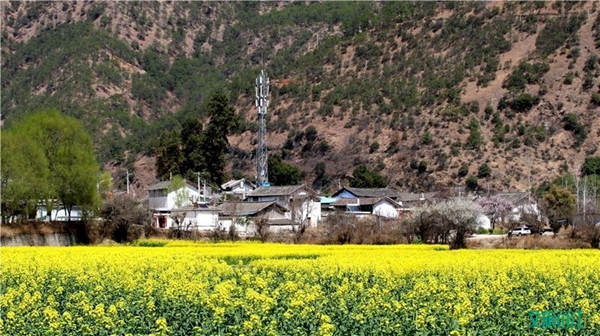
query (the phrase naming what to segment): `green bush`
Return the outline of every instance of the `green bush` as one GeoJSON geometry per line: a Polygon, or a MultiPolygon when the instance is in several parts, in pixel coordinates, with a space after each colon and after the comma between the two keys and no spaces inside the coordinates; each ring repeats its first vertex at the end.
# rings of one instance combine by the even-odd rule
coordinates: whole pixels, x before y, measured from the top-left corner
{"type": "Polygon", "coordinates": [[[591,97],[591,103],[597,106],[600,106],[600,92],[594,92],[591,97]]]}
{"type": "Polygon", "coordinates": [[[535,97],[528,93],[522,93],[515,97],[514,99],[511,103],[510,105],[513,110],[520,112],[526,112],[530,110],[534,106],[539,103],[540,99],[539,97],[535,97]]]}
{"type": "Polygon", "coordinates": [[[563,84],[567,85],[571,85],[573,81],[574,77],[574,76],[572,72],[568,72],[565,76],[564,81],[563,79],[563,84]]]}
{"type": "Polygon", "coordinates": [[[470,176],[466,181],[466,189],[470,191],[473,191],[478,189],[479,187],[478,180],[476,176],[470,176]]]}
{"type": "Polygon", "coordinates": [[[480,178],[485,178],[490,176],[491,174],[491,168],[486,164],[484,164],[480,166],[478,170],[478,174],[477,177],[480,178]]]}

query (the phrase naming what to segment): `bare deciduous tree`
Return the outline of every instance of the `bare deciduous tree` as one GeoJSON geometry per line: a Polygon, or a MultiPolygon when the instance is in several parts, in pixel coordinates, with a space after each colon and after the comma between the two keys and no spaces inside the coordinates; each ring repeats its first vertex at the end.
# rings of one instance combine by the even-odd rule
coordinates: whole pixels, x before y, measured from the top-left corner
{"type": "Polygon", "coordinates": [[[295,243],[300,242],[303,236],[308,228],[311,224],[312,217],[311,219],[310,214],[315,210],[315,206],[320,206],[320,203],[314,202],[310,196],[294,196],[290,201],[290,206],[292,225],[293,239],[295,243]]]}
{"type": "Polygon", "coordinates": [[[100,215],[103,219],[103,225],[101,231],[102,238],[110,238],[118,242],[128,242],[136,239],[140,237],[144,231],[150,228],[151,219],[151,215],[149,211],[143,207],[141,203],[133,199],[126,196],[115,196],[113,200],[103,204],[100,210],[100,215]]]}
{"type": "Polygon", "coordinates": [[[444,241],[448,240],[451,249],[466,248],[466,235],[471,231],[475,230],[477,225],[477,217],[483,213],[481,206],[471,201],[465,200],[452,200],[430,205],[425,205],[414,210],[412,218],[415,234],[425,242],[433,240],[437,243],[439,238],[444,241]]]}
{"type": "Polygon", "coordinates": [[[261,241],[262,242],[266,242],[270,235],[270,227],[268,222],[268,218],[264,216],[257,216],[254,221],[254,225],[256,229],[256,233],[261,241]]]}

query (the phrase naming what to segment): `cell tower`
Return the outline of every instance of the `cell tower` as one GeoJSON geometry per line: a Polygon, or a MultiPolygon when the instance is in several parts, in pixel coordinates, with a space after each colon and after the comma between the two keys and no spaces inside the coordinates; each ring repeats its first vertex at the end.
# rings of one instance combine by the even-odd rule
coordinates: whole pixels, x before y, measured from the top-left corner
{"type": "Polygon", "coordinates": [[[263,70],[262,70],[257,78],[255,87],[256,97],[255,104],[258,109],[258,135],[256,159],[257,171],[257,178],[256,182],[258,186],[269,187],[270,185],[268,181],[268,157],[266,139],[266,120],[267,108],[269,104],[268,96],[269,94],[269,79],[263,70]]]}

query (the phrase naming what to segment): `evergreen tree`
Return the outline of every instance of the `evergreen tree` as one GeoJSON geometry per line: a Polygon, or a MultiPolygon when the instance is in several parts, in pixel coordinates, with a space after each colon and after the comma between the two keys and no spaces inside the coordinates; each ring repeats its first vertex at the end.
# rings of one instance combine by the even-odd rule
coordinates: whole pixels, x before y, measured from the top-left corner
{"type": "Polygon", "coordinates": [[[466,144],[466,148],[471,149],[479,149],[479,148],[483,142],[483,137],[480,131],[480,126],[478,120],[474,117],[472,117],[469,124],[470,134],[467,140],[466,144]]]}
{"type": "Polygon", "coordinates": [[[181,148],[181,137],[177,131],[170,131],[162,134],[159,140],[159,146],[157,150],[156,166],[157,172],[157,178],[164,180],[169,179],[171,175],[176,175],[180,174],[180,170],[183,160],[183,156],[181,148]]]}
{"type": "Polygon", "coordinates": [[[213,96],[208,104],[208,113],[211,118],[201,141],[201,146],[203,154],[206,159],[205,164],[206,171],[210,177],[211,181],[219,185],[223,183],[225,178],[224,170],[226,165],[226,159],[225,155],[229,144],[228,137],[238,125],[238,117],[233,107],[229,104],[227,96],[223,92],[218,92],[213,96]]]}
{"type": "Polygon", "coordinates": [[[196,119],[189,119],[183,124],[181,134],[182,148],[183,164],[182,162],[181,172],[189,179],[193,179],[196,172],[202,172],[206,169],[204,156],[202,151],[203,135],[202,130],[203,126],[201,122],[196,119]]]}
{"type": "Polygon", "coordinates": [[[382,188],[387,187],[388,182],[386,178],[378,173],[379,172],[371,171],[363,164],[361,164],[353,170],[353,177],[350,181],[350,186],[358,188],[382,188]]]}
{"type": "Polygon", "coordinates": [[[293,165],[284,163],[282,160],[281,156],[277,154],[269,155],[268,164],[269,168],[268,175],[270,184],[276,186],[295,185],[300,184],[304,174],[299,168],[293,165]]]}

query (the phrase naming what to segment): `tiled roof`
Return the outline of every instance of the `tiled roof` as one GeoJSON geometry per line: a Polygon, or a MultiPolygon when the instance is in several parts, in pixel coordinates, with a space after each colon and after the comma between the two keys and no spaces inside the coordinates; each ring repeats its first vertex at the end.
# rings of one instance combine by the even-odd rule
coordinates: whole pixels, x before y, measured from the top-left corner
{"type": "Polygon", "coordinates": [[[171,181],[161,181],[145,189],[149,191],[152,190],[160,190],[167,189],[171,181]]]}
{"type": "MultiPolygon", "coordinates": [[[[168,188],[171,182],[172,181],[161,181],[145,189],[148,191],[155,190],[163,190],[168,188]]],[[[198,191],[197,190],[196,186],[186,181],[186,184],[192,189],[196,191],[198,191]]]]}
{"type": "Polygon", "coordinates": [[[380,197],[372,198],[364,197],[366,198],[351,199],[347,199],[341,198],[337,201],[332,203],[331,205],[334,206],[344,206],[352,204],[353,205],[373,205],[378,203],[383,200],[385,200],[391,204],[399,208],[399,204],[393,200],[388,197],[380,197]]]}
{"type": "Polygon", "coordinates": [[[237,180],[231,180],[221,185],[221,189],[235,188],[236,187],[240,185],[240,183],[248,184],[249,185],[253,187],[254,187],[254,184],[250,183],[245,181],[245,179],[241,179],[237,180]]]}
{"type": "Polygon", "coordinates": [[[267,224],[272,225],[291,225],[295,223],[291,220],[287,218],[272,218],[267,220],[267,224]]]}
{"type": "Polygon", "coordinates": [[[396,198],[400,195],[395,191],[388,188],[361,188],[345,187],[337,192],[333,195],[336,196],[345,189],[349,192],[358,197],[385,197],[396,198]]]}
{"type": "Polygon", "coordinates": [[[219,206],[219,209],[222,214],[226,216],[235,214],[241,216],[253,215],[256,214],[272,205],[278,207],[283,211],[287,210],[282,206],[274,202],[227,202],[229,203],[224,203],[219,206]]]}
{"type": "Polygon", "coordinates": [[[429,200],[436,196],[439,193],[435,192],[429,192],[427,193],[399,193],[399,197],[401,201],[406,202],[411,202],[423,200],[429,200]]]}
{"type": "Polygon", "coordinates": [[[301,188],[306,189],[309,193],[313,194],[317,194],[309,188],[303,185],[295,185],[291,186],[278,186],[264,187],[260,187],[248,193],[247,197],[266,196],[286,196],[291,195],[301,188]]]}
{"type": "Polygon", "coordinates": [[[207,204],[201,204],[199,205],[195,205],[182,207],[172,210],[172,212],[177,212],[196,211],[219,211],[218,207],[211,206],[207,204]]]}

